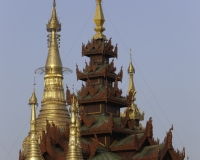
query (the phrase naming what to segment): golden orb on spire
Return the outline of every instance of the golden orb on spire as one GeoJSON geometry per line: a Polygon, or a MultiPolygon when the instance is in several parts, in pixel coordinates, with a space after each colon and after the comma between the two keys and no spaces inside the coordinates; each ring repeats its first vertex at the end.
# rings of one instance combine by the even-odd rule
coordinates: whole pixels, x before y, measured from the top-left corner
{"type": "Polygon", "coordinates": [[[35,93],[35,89],[34,87],[33,92],[30,99],[29,100],[29,105],[37,105],[38,103],[37,102],[37,98],[35,93]]]}
{"type": "Polygon", "coordinates": [[[135,70],[132,63],[132,52],[130,48],[130,63],[128,69],[128,73],[135,73],[135,70]]]}

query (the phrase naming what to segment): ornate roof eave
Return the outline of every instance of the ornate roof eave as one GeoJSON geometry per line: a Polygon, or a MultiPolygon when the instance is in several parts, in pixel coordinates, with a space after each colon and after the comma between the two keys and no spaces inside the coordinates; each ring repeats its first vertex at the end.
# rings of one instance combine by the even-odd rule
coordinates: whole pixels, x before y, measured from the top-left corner
{"type": "Polygon", "coordinates": [[[116,72],[116,67],[114,67],[114,60],[111,60],[113,61],[109,63],[111,64],[106,64],[106,61],[104,64],[100,65],[94,64],[94,63],[91,59],[88,66],[88,63],[86,62],[85,61],[86,65],[84,70],[83,68],[84,72],[80,71],[77,64],[76,63],[76,68],[77,80],[80,79],[86,80],[90,78],[102,77],[107,78],[107,77],[115,80],[117,77],[117,81],[121,81],[122,83],[123,73],[123,68],[122,66],[118,74],[114,73],[116,72]]]}
{"type": "MultiPolygon", "coordinates": [[[[84,87],[84,91],[82,91],[83,89],[82,90],[78,92],[78,96],[77,97],[80,105],[81,104],[93,102],[107,102],[105,103],[111,102],[116,103],[120,105],[119,107],[123,107],[127,105],[127,102],[125,97],[117,97],[110,95],[111,93],[112,92],[107,90],[109,89],[106,89],[106,86],[103,90],[99,90],[99,88],[94,88],[92,89],[93,97],[90,92],[90,91],[87,90],[87,87],[84,87]],[[84,94],[84,99],[82,95],[82,94],[84,94]],[[87,97],[90,96],[92,97],[87,97]],[[84,93],[81,93],[82,92],[84,93]]],[[[69,88],[68,90],[68,86],[66,92],[66,98],[67,96],[66,100],[69,106],[71,103],[71,98],[73,95],[72,93],[71,95],[69,88]]]]}
{"type": "Polygon", "coordinates": [[[116,76],[118,76],[117,78],[117,81],[122,81],[122,77],[119,76],[118,77],[119,73],[118,74],[114,73],[110,73],[108,72],[104,73],[100,73],[96,72],[98,73],[86,74],[88,73],[84,74],[83,72],[77,72],[77,79],[80,80],[86,81],[88,78],[92,78],[103,77],[110,78],[112,81],[113,83],[115,80],[116,76]]]}
{"type": "Polygon", "coordinates": [[[139,150],[138,145],[139,142],[140,144],[138,137],[137,139],[137,134],[134,134],[134,138],[128,143],[124,144],[125,145],[116,146],[113,144],[112,148],[111,146],[111,151],[124,151],[133,150],[137,150],[135,151],[139,150]]]}
{"type": "Polygon", "coordinates": [[[126,106],[126,101],[122,99],[120,101],[120,99],[116,97],[112,97],[98,98],[100,97],[95,98],[95,96],[93,97],[85,99],[87,98],[83,99],[85,98],[80,99],[79,97],[79,103],[82,104],[92,102],[107,102],[105,103],[111,102],[116,103],[120,105],[122,107],[126,106]]]}
{"type": "Polygon", "coordinates": [[[132,160],[149,160],[147,159],[151,160],[155,160],[159,159],[161,153],[160,149],[157,148],[154,153],[147,156],[142,157],[138,158],[134,158],[133,156],[132,160]]]}
{"type": "Polygon", "coordinates": [[[100,131],[101,130],[97,131],[91,131],[93,132],[89,131],[83,131],[82,130],[81,135],[87,135],[102,134],[107,134],[112,132],[113,134],[113,132],[117,133],[121,133],[128,134],[130,135],[134,133],[134,131],[130,131],[126,130],[123,128],[112,128],[112,131],[108,130],[100,131]]]}
{"type": "MultiPolygon", "coordinates": [[[[152,123],[152,119],[150,118],[148,122],[147,120],[146,129],[143,131],[139,132],[135,132],[135,134],[136,136],[137,134],[136,133],[142,133],[142,132],[144,133],[142,137],[138,138],[137,136],[135,137],[134,138],[133,140],[126,144],[122,146],[118,146],[114,147],[114,146],[110,149],[113,151],[117,151],[122,150],[120,151],[127,150],[140,150],[143,145],[147,139],[148,141],[149,137],[151,139],[153,139],[152,134],[153,136],[152,123]]],[[[156,144],[155,142],[154,144],[156,144]]]]}
{"type": "Polygon", "coordinates": [[[110,59],[111,58],[118,58],[118,56],[117,51],[111,52],[113,51],[106,51],[102,50],[104,51],[96,51],[90,52],[92,51],[84,52],[82,50],[82,56],[86,56],[89,57],[93,55],[99,55],[97,54],[104,55],[108,55],[110,59]]]}
{"type": "Polygon", "coordinates": [[[52,124],[51,125],[47,119],[46,124],[46,133],[44,130],[40,139],[40,146],[42,154],[47,154],[53,159],[65,159],[68,149],[68,144],[65,142],[68,140],[69,136],[69,124],[66,124],[66,126],[62,132],[60,130],[58,126],[56,126],[52,121],[52,124]],[[55,142],[61,146],[65,150],[62,152],[58,152],[58,150],[54,149],[55,145],[55,142]],[[52,134],[53,133],[55,134],[52,134]]]}
{"type": "MultiPolygon", "coordinates": [[[[97,128],[92,128],[92,124],[94,123],[93,118],[92,116],[89,116],[89,119],[85,114],[86,113],[80,114],[84,116],[82,119],[83,119],[83,124],[89,129],[87,130],[83,130],[81,131],[81,135],[86,135],[101,134],[105,134],[114,132],[119,133],[132,134],[136,131],[132,130],[125,130],[128,128],[120,127],[119,125],[115,126],[117,125],[113,125],[111,124],[115,124],[115,123],[112,118],[112,114],[110,114],[110,117],[108,121],[104,123],[102,123],[102,125],[97,128]],[[87,121],[91,120],[91,122],[89,126],[84,121],[85,117],[87,120],[87,121]]],[[[144,133],[141,131],[137,131],[137,133],[144,133]]]]}
{"type": "Polygon", "coordinates": [[[181,153],[179,150],[175,151],[172,144],[172,136],[173,124],[172,126],[166,134],[166,136],[163,143],[164,143],[165,146],[164,147],[161,152],[162,153],[161,155],[162,159],[168,151],[172,159],[180,160],[184,160],[185,156],[185,149],[184,147],[181,153]]]}
{"type": "Polygon", "coordinates": [[[93,39],[90,43],[90,41],[86,44],[88,45],[82,44],[82,56],[86,56],[90,57],[92,55],[98,55],[96,54],[104,55],[108,55],[110,59],[111,58],[117,58],[118,56],[118,45],[116,44],[115,48],[111,43],[111,38],[108,42],[96,40],[97,39],[93,39]]]}
{"type": "Polygon", "coordinates": [[[92,99],[79,99],[79,103],[82,104],[93,102],[107,102],[105,103],[111,102],[119,104],[122,108],[123,107],[126,105],[126,102],[122,100],[118,100],[115,98],[106,98],[96,99],[90,98],[92,99]]]}

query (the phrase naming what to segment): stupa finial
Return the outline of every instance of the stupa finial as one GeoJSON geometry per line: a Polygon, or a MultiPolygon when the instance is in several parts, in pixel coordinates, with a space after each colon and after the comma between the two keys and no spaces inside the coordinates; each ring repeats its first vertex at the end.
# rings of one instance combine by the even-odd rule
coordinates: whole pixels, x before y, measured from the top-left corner
{"type": "Polygon", "coordinates": [[[59,32],[60,30],[61,32],[61,24],[58,19],[56,11],[56,2],[57,1],[53,0],[53,6],[51,18],[48,23],[46,27],[47,27],[47,31],[50,32],[52,32],[52,30],[55,31],[59,32]]]}
{"type": "Polygon", "coordinates": [[[55,9],[56,5],[56,0],[54,0],[53,2],[53,6],[55,9]]]}
{"type": "Polygon", "coordinates": [[[48,35],[49,51],[45,67],[45,71],[46,75],[53,74],[58,74],[62,75],[62,64],[59,52],[60,34],[59,36],[56,32],[62,31],[61,30],[61,24],[58,19],[57,17],[56,8],[56,1],[54,0],[53,2],[53,6],[51,18],[48,23],[46,27],[48,32],[52,32],[48,35]]]}
{"type": "Polygon", "coordinates": [[[103,33],[104,30],[105,32],[105,27],[104,29],[103,25],[105,21],[103,12],[102,7],[102,0],[96,0],[96,9],[94,17],[94,21],[96,25],[97,26],[93,29],[97,32],[96,33],[93,37],[93,39],[102,39],[106,40],[106,37],[103,33]]]}

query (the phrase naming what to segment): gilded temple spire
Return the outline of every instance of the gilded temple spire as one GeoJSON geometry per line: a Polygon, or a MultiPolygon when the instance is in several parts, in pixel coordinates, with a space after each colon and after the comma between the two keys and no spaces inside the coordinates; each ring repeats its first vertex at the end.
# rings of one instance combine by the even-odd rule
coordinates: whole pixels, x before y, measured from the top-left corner
{"type": "Polygon", "coordinates": [[[133,67],[132,60],[132,52],[130,49],[130,61],[129,66],[127,72],[128,70],[129,76],[129,84],[128,88],[127,93],[133,97],[131,97],[131,101],[130,103],[126,109],[123,115],[121,112],[121,117],[125,117],[126,115],[126,111],[129,110],[129,115],[130,119],[144,120],[144,111],[141,115],[140,110],[135,103],[136,98],[135,97],[136,92],[134,84],[133,76],[135,72],[134,65],[133,67]]]}
{"type": "Polygon", "coordinates": [[[42,158],[38,142],[36,131],[36,111],[35,107],[38,105],[36,96],[35,92],[35,88],[34,88],[31,98],[29,100],[29,105],[31,105],[31,116],[30,125],[29,140],[27,152],[26,156],[26,160],[43,160],[43,158],[42,158]]]}
{"type": "Polygon", "coordinates": [[[55,0],[53,2],[53,6],[51,18],[48,23],[46,27],[47,27],[47,31],[49,32],[53,32],[51,31],[53,30],[58,32],[61,31],[61,24],[58,19],[56,9],[56,4],[55,0]]]}
{"type": "Polygon", "coordinates": [[[61,31],[61,24],[58,18],[56,8],[56,2],[57,1],[53,0],[53,7],[50,19],[46,25],[46,30],[49,32],[48,37],[48,48],[49,46],[46,62],[44,69],[43,69],[45,74],[44,79],[44,89],[41,106],[40,112],[37,119],[37,123],[36,125],[38,134],[41,135],[42,131],[42,130],[46,128],[46,119],[50,122],[54,122],[59,128],[64,128],[66,124],[66,123],[70,121],[70,117],[68,111],[66,107],[66,100],[64,92],[63,83],[63,72],[66,71],[72,72],[71,70],[62,66],[62,63],[60,55],[59,50],[60,35],[56,33],[61,31]]]}
{"type": "Polygon", "coordinates": [[[133,80],[133,76],[135,72],[134,65],[133,67],[132,60],[132,52],[130,48],[130,61],[128,69],[129,77],[129,84],[127,94],[128,92],[128,95],[131,90],[135,96],[136,92],[133,80]]]}
{"type": "Polygon", "coordinates": [[[61,24],[58,19],[57,17],[56,8],[56,4],[55,0],[54,0],[53,5],[52,13],[51,18],[48,23],[46,27],[48,32],[50,32],[49,36],[48,34],[49,51],[45,67],[45,71],[46,75],[51,74],[61,74],[62,76],[62,64],[59,52],[59,41],[60,35],[56,34],[56,32],[60,32],[61,30],[61,24]]]}
{"type": "Polygon", "coordinates": [[[96,9],[94,17],[94,21],[96,25],[97,26],[93,29],[97,32],[96,33],[93,37],[93,39],[102,39],[106,40],[106,36],[102,33],[105,31],[105,27],[104,29],[103,25],[105,21],[103,12],[102,7],[102,0],[96,0],[96,9]]]}

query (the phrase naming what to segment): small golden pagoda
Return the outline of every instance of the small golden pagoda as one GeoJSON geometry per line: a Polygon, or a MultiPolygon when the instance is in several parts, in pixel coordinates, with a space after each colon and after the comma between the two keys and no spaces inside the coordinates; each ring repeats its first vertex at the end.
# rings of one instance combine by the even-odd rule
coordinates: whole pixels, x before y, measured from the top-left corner
{"type": "Polygon", "coordinates": [[[29,101],[29,105],[31,106],[31,117],[30,124],[29,141],[27,151],[27,153],[25,157],[26,157],[25,160],[43,160],[43,158],[42,158],[38,142],[38,140],[36,132],[36,112],[35,107],[38,105],[37,100],[35,93],[35,87],[32,94],[32,95],[29,101]]]}
{"type": "Polygon", "coordinates": [[[46,127],[46,119],[50,122],[54,122],[58,127],[62,128],[66,126],[66,122],[70,122],[70,119],[68,111],[66,107],[66,101],[63,86],[63,71],[65,70],[72,71],[66,68],[63,68],[59,52],[59,37],[61,36],[56,33],[61,31],[61,24],[58,19],[56,11],[56,4],[55,0],[54,0],[53,5],[52,15],[50,20],[46,26],[47,31],[51,33],[48,35],[49,49],[49,50],[44,70],[45,74],[44,79],[44,90],[41,107],[40,112],[38,116],[36,125],[36,129],[39,135],[41,135],[42,129],[43,131],[46,127]]]}

